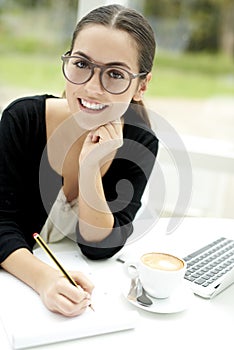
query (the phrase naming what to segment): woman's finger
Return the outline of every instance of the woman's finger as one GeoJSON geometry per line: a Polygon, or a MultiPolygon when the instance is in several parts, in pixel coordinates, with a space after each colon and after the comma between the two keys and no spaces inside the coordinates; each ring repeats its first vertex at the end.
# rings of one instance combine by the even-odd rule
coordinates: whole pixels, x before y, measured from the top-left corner
{"type": "Polygon", "coordinates": [[[90,279],[85,275],[81,272],[73,271],[69,271],[69,272],[78,285],[80,285],[83,289],[84,290],[90,294],[92,294],[93,288],[94,290],[94,285],[90,279]]]}
{"type": "Polygon", "coordinates": [[[94,131],[92,136],[92,140],[93,142],[104,141],[104,142],[106,141],[118,139],[122,139],[122,128],[120,124],[121,123],[117,124],[109,123],[103,126],[102,126],[94,131]]]}
{"type": "MultiPolygon", "coordinates": [[[[82,301],[84,299],[90,299],[90,294],[89,289],[85,291],[81,284],[79,280],[79,285],[77,281],[77,287],[72,285],[65,277],[63,277],[57,282],[56,289],[57,294],[63,295],[72,302],[74,303],[78,303],[82,301]]],[[[91,287],[90,288],[91,292],[92,290],[92,283],[91,286],[89,285],[91,284],[87,282],[87,285],[91,287]]]]}
{"type": "Polygon", "coordinates": [[[85,298],[80,301],[79,303],[75,303],[68,299],[67,298],[67,297],[61,294],[57,294],[55,299],[55,303],[54,307],[56,312],[63,314],[65,316],[69,317],[73,317],[79,315],[84,312],[86,308],[90,305],[90,299],[85,298]]]}

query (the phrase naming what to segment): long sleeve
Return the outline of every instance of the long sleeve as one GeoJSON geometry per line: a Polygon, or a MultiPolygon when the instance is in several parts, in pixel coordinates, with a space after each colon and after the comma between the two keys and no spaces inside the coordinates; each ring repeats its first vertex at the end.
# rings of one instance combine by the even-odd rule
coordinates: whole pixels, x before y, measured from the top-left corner
{"type": "Polygon", "coordinates": [[[108,171],[103,178],[103,186],[107,202],[114,216],[114,226],[109,236],[100,242],[94,243],[86,242],[80,235],[78,225],[77,228],[77,241],[84,255],[91,259],[102,259],[111,257],[123,247],[126,241],[133,231],[133,221],[137,212],[141,205],[141,198],[155,162],[158,149],[158,140],[152,131],[142,123],[127,119],[125,123],[124,132],[124,144],[118,151],[108,171]]]}
{"type": "Polygon", "coordinates": [[[38,177],[41,154],[46,141],[45,136],[45,128],[42,122],[44,115],[45,98],[41,97],[35,98],[20,99],[12,103],[3,113],[0,124],[0,263],[4,260],[14,251],[20,248],[32,249],[34,242],[31,234],[36,230],[39,230],[45,220],[45,212],[41,202],[38,177]]]}

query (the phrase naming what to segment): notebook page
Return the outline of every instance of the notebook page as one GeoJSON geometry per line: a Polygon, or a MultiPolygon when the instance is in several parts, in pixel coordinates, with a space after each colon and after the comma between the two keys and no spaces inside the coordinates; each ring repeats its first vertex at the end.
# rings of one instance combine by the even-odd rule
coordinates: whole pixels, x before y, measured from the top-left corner
{"type": "MultiPolygon", "coordinates": [[[[29,347],[57,342],[117,331],[134,328],[137,321],[137,312],[127,310],[119,303],[114,300],[110,292],[108,293],[97,286],[94,291],[92,298],[92,303],[95,307],[95,313],[88,307],[84,314],[73,318],[69,318],[50,312],[42,303],[39,296],[29,287],[14,277],[2,270],[0,272],[0,317],[13,349],[23,349],[29,347]]],[[[56,254],[62,263],[62,259],[58,256],[61,254],[64,256],[69,255],[69,260],[72,255],[71,252],[56,254]]],[[[88,272],[89,266],[84,260],[79,262],[79,266],[84,265],[88,272]]],[[[76,259],[80,260],[80,256],[76,259]]],[[[81,271],[85,270],[81,267],[81,271]]]]}

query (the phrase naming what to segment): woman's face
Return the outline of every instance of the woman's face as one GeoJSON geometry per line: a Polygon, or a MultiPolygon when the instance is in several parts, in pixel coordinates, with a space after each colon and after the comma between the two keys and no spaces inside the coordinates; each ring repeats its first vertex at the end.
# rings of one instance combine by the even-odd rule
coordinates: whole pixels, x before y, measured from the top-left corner
{"type": "MultiPolygon", "coordinates": [[[[103,88],[100,82],[100,68],[94,68],[94,74],[90,80],[83,84],[79,85],[66,81],[66,95],[71,114],[76,115],[76,119],[82,129],[91,130],[96,128],[111,121],[120,119],[128,107],[132,99],[136,100],[141,100],[143,91],[146,90],[147,82],[150,78],[148,75],[144,80],[139,80],[139,78],[133,79],[128,90],[121,94],[115,95],[108,92],[103,88]]],[[[91,62],[102,65],[109,65],[114,63],[115,66],[125,69],[132,73],[139,73],[138,60],[138,50],[135,42],[128,33],[121,30],[112,29],[101,25],[86,25],[79,33],[76,38],[74,46],[71,55],[76,56],[80,56],[84,58],[88,58],[91,62]]]]}

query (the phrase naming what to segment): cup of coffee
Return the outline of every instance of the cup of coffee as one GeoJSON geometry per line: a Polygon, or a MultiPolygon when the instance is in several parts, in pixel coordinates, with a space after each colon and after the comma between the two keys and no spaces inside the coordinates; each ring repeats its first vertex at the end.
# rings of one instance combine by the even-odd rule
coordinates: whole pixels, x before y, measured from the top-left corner
{"type": "Polygon", "coordinates": [[[128,262],[126,263],[128,270],[130,266],[131,267],[135,267],[138,273],[141,282],[144,288],[149,295],[156,298],[167,298],[179,287],[183,280],[185,273],[186,269],[186,265],[185,261],[181,258],[167,253],[161,252],[150,252],[144,254],[135,262],[128,262]]]}

